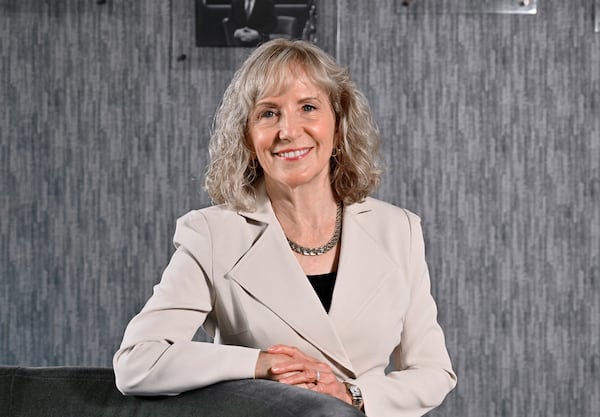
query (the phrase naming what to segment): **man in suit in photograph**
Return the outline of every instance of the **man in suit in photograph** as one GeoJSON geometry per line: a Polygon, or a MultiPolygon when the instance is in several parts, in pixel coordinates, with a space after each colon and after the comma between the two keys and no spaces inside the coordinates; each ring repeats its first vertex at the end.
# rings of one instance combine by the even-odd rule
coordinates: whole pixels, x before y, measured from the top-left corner
{"type": "Polygon", "coordinates": [[[233,37],[240,46],[253,46],[263,41],[268,39],[268,35],[275,29],[277,22],[274,0],[232,0],[229,19],[234,28],[233,37]]]}

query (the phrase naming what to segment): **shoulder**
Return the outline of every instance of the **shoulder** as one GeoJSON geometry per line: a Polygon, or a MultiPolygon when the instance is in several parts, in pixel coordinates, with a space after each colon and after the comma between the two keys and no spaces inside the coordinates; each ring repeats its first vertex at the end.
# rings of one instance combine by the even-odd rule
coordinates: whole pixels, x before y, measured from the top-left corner
{"type": "MultiPolygon", "coordinates": [[[[363,235],[362,239],[377,245],[379,251],[386,254],[396,265],[405,269],[407,276],[413,276],[411,271],[415,268],[419,268],[424,260],[424,241],[420,217],[407,209],[373,198],[368,198],[363,202],[348,206],[348,212],[353,219],[353,228],[363,235]]],[[[357,239],[358,234],[352,234],[357,239]]]]}
{"type": "Polygon", "coordinates": [[[184,246],[191,251],[210,248],[214,253],[236,253],[246,251],[262,230],[262,225],[250,221],[243,215],[222,205],[217,205],[188,212],[177,220],[176,232],[173,239],[176,246],[184,246]]]}
{"type": "Polygon", "coordinates": [[[225,221],[234,221],[241,218],[237,212],[229,209],[222,205],[216,205],[190,211],[177,219],[177,225],[183,225],[192,227],[195,225],[215,225],[225,221]]]}
{"type": "Polygon", "coordinates": [[[415,249],[417,249],[423,245],[423,234],[421,226],[421,220],[419,216],[408,210],[374,198],[367,198],[363,202],[354,204],[349,206],[347,212],[353,219],[363,233],[370,236],[373,240],[379,242],[384,249],[390,252],[393,258],[400,256],[400,252],[408,253],[415,249]]]}
{"type": "Polygon", "coordinates": [[[409,210],[375,198],[367,197],[364,201],[348,206],[348,212],[360,218],[372,222],[390,225],[390,223],[400,226],[410,227],[415,224],[420,224],[420,217],[409,210]]]}

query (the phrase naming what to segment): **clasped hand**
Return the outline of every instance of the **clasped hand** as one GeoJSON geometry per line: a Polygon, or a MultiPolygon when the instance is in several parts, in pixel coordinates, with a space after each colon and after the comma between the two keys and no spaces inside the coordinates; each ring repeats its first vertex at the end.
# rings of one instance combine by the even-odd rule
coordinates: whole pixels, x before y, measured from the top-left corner
{"type": "Polygon", "coordinates": [[[234,31],[234,37],[238,39],[243,42],[255,42],[259,40],[260,39],[260,35],[258,31],[254,29],[246,27],[242,27],[244,28],[239,28],[234,31]]]}
{"type": "Polygon", "coordinates": [[[351,404],[351,399],[344,384],[338,380],[329,365],[314,358],[306,354],[297,348],[285,345],[276,345],[271,347],[265,352],[260,352],[256,367],[256,378],[270,379],[282,383],[301,387],[333,396],[347,403],[351,404]]]}

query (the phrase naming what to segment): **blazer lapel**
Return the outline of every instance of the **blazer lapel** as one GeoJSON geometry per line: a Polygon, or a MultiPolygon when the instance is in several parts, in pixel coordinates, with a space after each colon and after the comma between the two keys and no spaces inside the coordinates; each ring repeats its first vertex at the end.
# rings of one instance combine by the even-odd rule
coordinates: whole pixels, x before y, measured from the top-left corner
{"type": "MultiPolygon", "coordinates": [[[[373,218],[373,214],[368,201],[346,207],[344,214],[341,249],[336,285],[329,316],[337,329],[352,329],[352,323],[357,315],[361,313],[363,305],[370,301],[371,296],[398,266],[387,254],[389,248],[382,247],[381,243],[372,237],[371,221],[376,223],[380,221],[373,218]]],[[[372,317],[374,322],[381,318],[372,317]]]]}
{"type": "Polygon", "coordinates": [[[270,309],[298,333],[302,337],[340,365],[352,372],[352,367],[341,341],[318,297],[312,288],[299,264],[290,250],[284,234],[274,214],[266,193],[259,193],[258,210],[252,213],[242,212],[240,214],[252,220],[265,224],[265,229],[250,249],[231,270],[228,275],[259,301],[270,309]]]}

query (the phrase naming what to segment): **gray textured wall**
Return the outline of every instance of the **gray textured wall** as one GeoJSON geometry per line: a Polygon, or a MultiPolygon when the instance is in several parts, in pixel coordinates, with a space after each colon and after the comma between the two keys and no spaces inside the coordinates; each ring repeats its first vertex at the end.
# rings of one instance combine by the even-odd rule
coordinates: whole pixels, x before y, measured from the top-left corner
{"type": "MultiPolygon", "coordinates": [[[[538,16],[396,14],[396,1],[320,0],[319,5],[319,38],[321,45],[347,65],[372,104],[383,135],[387,174],[378,196],[419,213],[423,218],[435,296],[460,384],[434,416],[597,416],[600,410],[600,35],[593,32],[593,0],[540,0],[538,16]]],[[[103,6],[92,0],[0,0],[0,364],[108,366],[128,319],[142,306],[172,252],[170,240],[176,218],[190,209],[210,204],[201,188],[210,118],[235,68],[249,52],[244,49],[193,48],[193,1],[139,1],[109,0],[103,6]]]]}

